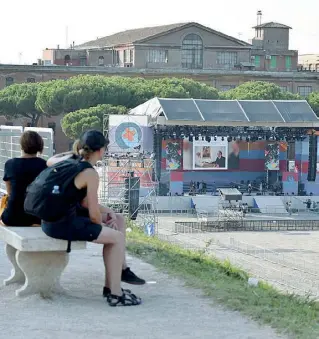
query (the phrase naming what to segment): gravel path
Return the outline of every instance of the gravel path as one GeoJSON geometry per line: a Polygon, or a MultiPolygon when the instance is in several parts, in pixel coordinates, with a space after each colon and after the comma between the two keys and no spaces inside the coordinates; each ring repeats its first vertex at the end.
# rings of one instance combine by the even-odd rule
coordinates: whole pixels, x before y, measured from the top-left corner
{"type": "MultiPolygon", "coordinates": [[[[140,338],[201,339],[205,338],[228,339],[272,339],[281,338],[271,328],[261,326],[235,312],[227,311],[203,297],[199,291],[187,288],[179,281],[159,272],[152,266],[134,258],[129,257],[129,262],[136,272],[150,281],[156,281],[156,284],[148,284],[142,287],[134,287],[133,291],[143,298],[143,304],[138,307],[126,307],[110,308],[100,296],[103,276],[102,269],[102,259],[97,245],[90,245],[86,251],[74,251],[71,255],[70,263],[63,277],[62,286],[68,290],[66,295],[55,296],[51,299],[42,299],[38,296],[32,296],[24,298],[16,298],[14,292],[17,286],[0,287],[0,339],[23,339],[82,339],[117,338],[121,339],[140,338]]],[[[0,249],[0,281],[7,277],[11,267],[2,249],[0,249]]]]}

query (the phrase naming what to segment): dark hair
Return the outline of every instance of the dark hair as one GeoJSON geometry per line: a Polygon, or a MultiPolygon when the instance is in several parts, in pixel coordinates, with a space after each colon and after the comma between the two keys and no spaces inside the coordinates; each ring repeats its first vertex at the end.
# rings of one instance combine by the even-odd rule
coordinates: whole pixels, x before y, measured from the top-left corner
{"type": "Polygon", "coordinates": [[[42,138],[37,132],[33,131],[25,131],[22,135],[20,139],[20,143],[21,147],[24,152],[24,153],[34,155],[32,154],[42,153],[44,147],[44,143],[42,138]]]}
{"type": "Polygon", "coordinates": [[[79,154],[85,158],[86,158],[92,153],[99,150],[104,147],[108,147],[106,146],[110,143],[109,142],[108,138],[103,135],[100,131],[94,130],[90,130],[85,132],[80,136],[79,142],[76,142],[76,146],[75,146],[78,150],[79,154]]]}

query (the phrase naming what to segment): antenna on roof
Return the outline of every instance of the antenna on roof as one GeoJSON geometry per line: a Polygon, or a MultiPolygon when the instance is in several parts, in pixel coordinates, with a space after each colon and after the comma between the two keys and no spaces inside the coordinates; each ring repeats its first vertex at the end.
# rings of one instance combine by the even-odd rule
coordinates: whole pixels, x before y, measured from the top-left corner
{"type": "Polygon", "coordinates": [[[68,26],[66,26],[65,31],[65,44],[66,48],[69,48],[68,37],[68,26]]]}
{"type": "Polygon", "coordinates": [[[262,12],[263,11],[259,10],[257,12],[257,26],[261,25],[262,21],[262,12]]]}

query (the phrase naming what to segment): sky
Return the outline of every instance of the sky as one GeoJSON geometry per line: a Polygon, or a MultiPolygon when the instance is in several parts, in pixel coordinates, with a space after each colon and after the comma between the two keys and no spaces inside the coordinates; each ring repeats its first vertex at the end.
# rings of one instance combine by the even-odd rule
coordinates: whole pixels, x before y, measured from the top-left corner
{"type": "Polygon", "coordinates": [[[247,41],[255,35],[252,28],[257,23],[256,14],[258,9],[263,11],[263,22],[276,21],[293,27],[290,37],[290,49],[298,49],[300,54],[319,53],[319,23],[318,19],[319,7],[319,0],[306,0],[302,7],[299,1],[295,6],[292,0],[271,0],[260,2],[253,0],[228,0],[224,1],[202,0],[190,1],[182,0],[159,0],[155,1],[139,0],[123,0],[119,1],[105,0],[93,0],[82,2],[78,0],[56,0],[51,2],[39,0],[2,0],[1,5],[0,36],[0,63],[30,64],[37,61],[42,55],[42,50],[46,48],[54,48],[58,45],[63,48],[72,43],[78,44],[128,29],[160,25],[181,22],[196,22],[237,38],[247,41]]]}

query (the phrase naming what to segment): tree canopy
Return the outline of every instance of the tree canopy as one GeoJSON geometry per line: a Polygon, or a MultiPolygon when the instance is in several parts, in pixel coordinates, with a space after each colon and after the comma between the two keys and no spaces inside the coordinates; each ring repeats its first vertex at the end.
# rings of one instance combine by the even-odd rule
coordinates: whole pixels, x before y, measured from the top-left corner
{"type": "Polygon", "coordinates": [[[25,117],[30,119],[32,126],[36,126],[40,117],[44,113],[35,108],[35,103],[37,96],[38,91],[40,84],[30,83],[24,83],[22,84],[18,84],[12,85],[0,91],[0,114],[4,115],[7,118],[11,119],[19,117],[25,117]]]}
{"type": "Polygon", "coordinates": [[[314,92],[310,94],[307,99],[308,101],[308,102],[317,115],[319,115],[319,92],[314,92]]]}
{"type": "Polygon", "coordinates": [[[211,86],[189,79],[164,78],[164,79],[147,80],[140,78],[116,77],[109,77],[84,75],[73,77],[65,81],[54,81],[51,86],[40,88],[36,102],[36,108],[47,114],[52,114],[65,113],[96,106],[100,104],[109,104],[115,106],[124,106],[128,108],[132,108],[156,96],[161,97],[189,98],[193,97],[198,98],[214,99],[218,98],[218,91],[211,86]]]}
{"type": "Polygon", "coordinates": [[[103,119],[104,115],[117,114],[124,114],[128,111],[125,107],[121,106],[115,106],[104,104],[93,107],[79,110],[66,114],[63,118],[61,123],[63,131],[66,135],[73,140],[77,139],[83,131],[90,129],[96,129],[102,131],[103,127],[103,119]]]}
{"type": "Polygon", "coordinates": [[[247,82],[235,88],[225,92],[221,93],[221,97],[224,99],[234,100],[296,100],[301,98],[299,96],[290,92],[283,91],[280,87],[275,84],[267,82],[259,81],[250,81],[252,82],[247,82]]]}

